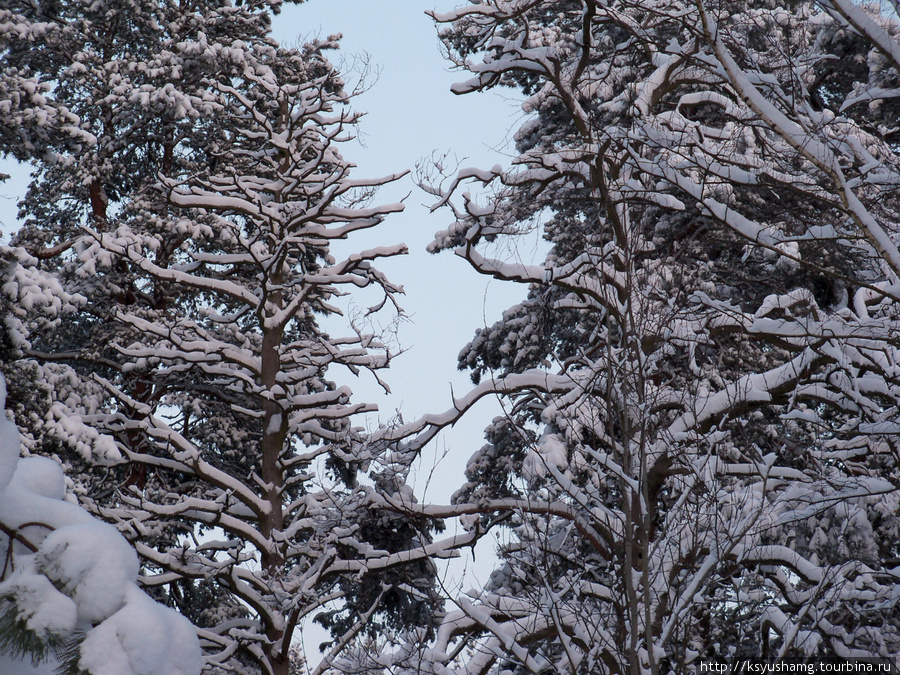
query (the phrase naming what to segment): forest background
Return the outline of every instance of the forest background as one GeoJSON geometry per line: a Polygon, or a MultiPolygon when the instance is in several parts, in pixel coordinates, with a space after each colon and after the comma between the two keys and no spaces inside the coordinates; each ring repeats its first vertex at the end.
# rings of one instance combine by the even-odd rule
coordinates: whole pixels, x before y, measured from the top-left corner
{"type": "MultiPolygon", "coordinates": [[[[133,0],[127,15],[113,3],[16,3],[0,25],[6,42],[4,150],[40,166],[5,282],[9,402],[30,455],[20,459],[12,423],[0,423],[0,522],[6,563],[0,594],[0,651],[59,657],[66,672],[195,674],[203,658],[207,671],[289,674],[305,667],[291,640],[312,616],[330,629],[329,655],[314,671],[422,673],[681,673],[707,658],[900,655],[900,324],[900,207],[900,32],[893,3],[860,5],[849,1],[491,0],[435,15],[448,57],[470,72],[455,93],[509,90],[523,95],[511,161],[440,159],[417,177],[446,219],[427,249],[525,291],[496,322],[481,285],[461,290],[450,267],[428,286],[429,304],[454,320],[454,292],[481,302],[481,327],[458,357],[473,379],[440,415],[385,411],[353,427],[374,393],[330,381],[336,369],[375,374],[395,362],[394,323],[379,324],[377,311],[400,302],[405,246],[391,243],[389,227],[358,236],[401,210],[400,195],[369,193],[400,175],[367,181],[335,147],[357,118],[342,108],[355,68],[332,69],[335,37],[279,50],[269,40],[268,2],[156,4],[133,0]],[[439,561],[495,529],[504,533],[499,566],[469,595],[442,588],[439,561]],[[504,411],[487,424],[486,440],[432,441],[480,399],[496,396],[504,411]],[[456,486],[436,460],[444,448],[468,458],[464,483],[451,497],[427,490],[429,479],[456,486]],[[332,330],[339,289],[350,288],[351,335],[332,330]]],[[[462,111],[443,125],[471,130],[479,118],[462,111]]],[[[395,159],[397,143],[380,148],[371,140],[379,162],[395,159]]],[[[413,378],[432,383],[431,356],[413,378]]]]}

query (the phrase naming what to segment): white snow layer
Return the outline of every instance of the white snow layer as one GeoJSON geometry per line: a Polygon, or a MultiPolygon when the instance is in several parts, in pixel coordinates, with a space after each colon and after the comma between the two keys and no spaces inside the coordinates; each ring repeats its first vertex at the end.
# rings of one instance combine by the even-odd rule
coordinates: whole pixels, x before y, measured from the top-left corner
{"type": "MultiPolygon", "coordinates": [[[[86,510],[64,501],[64,473],[52,459],[37,457],[19,458],[20,440],[16,427],[0,413],[0,523],[8,531],[15,532],[20,540],[13,544],[13,572],[0,583],[0,595],[12,599],[29,628],[42,638],[51,635],[65,636],[76,630],[85,630],[85,638],[81,646],[79,666],[91,675],[199,675],[203,663],[195,629],[182,615],[151,600],[136,584],[140,564],[134,550],[115,528],[94,519],[86,510]]],[[[44,673],[49,664],[32,667],[29,661],[15,661],[0,655],[0,672],[8,674],[44,673]]],[[[0,376],[0,409],[5,409],[6,387],[0,376]]],[[[10,545],[5,536],[0,535],[0,549],[10,545]]]]}

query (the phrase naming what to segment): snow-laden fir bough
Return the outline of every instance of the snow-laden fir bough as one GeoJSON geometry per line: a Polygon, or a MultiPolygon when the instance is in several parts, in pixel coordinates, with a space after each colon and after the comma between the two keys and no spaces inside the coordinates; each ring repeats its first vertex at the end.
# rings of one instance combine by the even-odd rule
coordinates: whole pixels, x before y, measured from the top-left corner
{"type": "MultiPolygon", "coordinates": [[[[153,675],[164,672],[173,675],[199,675],[202,662],[200,648],[194,627],[182,615],[153,601],[136,585],[140,565],[132,546],[110,525],[100,522],[76,504],[65,501],[65,477],[59,464],[47,457],[19,457],[21,445],[18,431],[12,422],[6,419],[0,420],[0,551],[3,563],[0,585],[0,645],[3,653],[31,661],[51,660],[65,673],[88,672],[97,675],[153,675]]],[[[4,408],[6,397],[5,383],[0,376],[0,409],[4,408]]]]}

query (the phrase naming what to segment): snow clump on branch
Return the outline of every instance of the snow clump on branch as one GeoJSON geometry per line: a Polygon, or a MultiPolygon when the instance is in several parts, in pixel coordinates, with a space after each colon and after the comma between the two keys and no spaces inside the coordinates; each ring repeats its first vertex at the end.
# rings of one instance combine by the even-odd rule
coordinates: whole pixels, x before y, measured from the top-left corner
{"type": "MultiPolygon", "coordinates": [[[[45,457],[19,457],[21,443],[17,427],[4,417],[0,421],[0,551],[4,560],[0,580],[0,651],[41,661],[53,654],[67,667],[72,666],[91,675],[199,675],[202,663],[198,639],[192,625],[182,615],[151,600],[135,583],[140,569],[135,549],[111,526],[98,521],[82,508],[65,500],[65,478],[57,462],[45,457]]],[[[6,384],[0,377],[0,406],[6,406],[6,384]]]]}

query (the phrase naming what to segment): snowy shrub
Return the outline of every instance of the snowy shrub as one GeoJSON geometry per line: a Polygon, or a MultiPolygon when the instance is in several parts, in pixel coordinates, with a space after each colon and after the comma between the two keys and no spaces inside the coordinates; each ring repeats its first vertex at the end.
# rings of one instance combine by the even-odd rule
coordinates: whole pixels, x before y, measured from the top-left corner
{"type": "MultiPolygon", "coordinates": [[[[200,675],[202,660],[195,628],[182,615],[151,600],[137,585],[139,562],[133,547],[110,525],[98,521],[82,508],[64,500],[65,488],[63,472],[55,461],[41,457],[19,458],[21,443],[15,426],[4,417],[0,422],[0,548],[4,562],[0,582],[0,653],[39,661],[56,657],[68,672],[82,672],[92,675],[200,675]]],[[[0,408],[6,403],[5,383],[0,378],[0,408]]]]}

